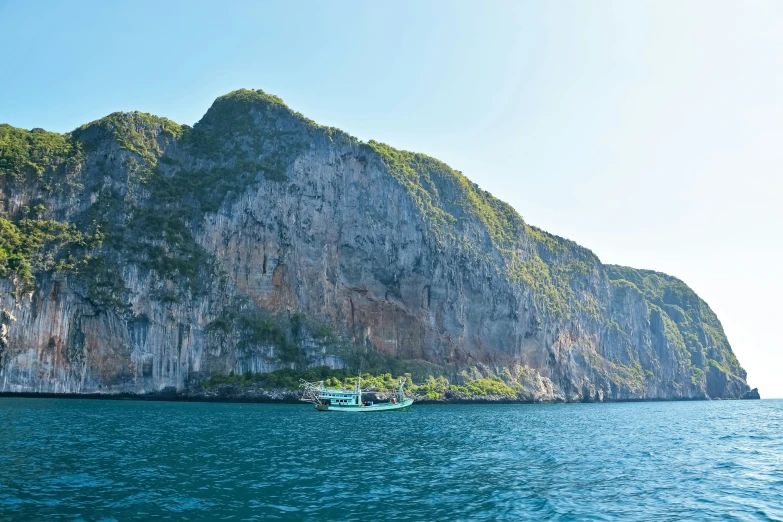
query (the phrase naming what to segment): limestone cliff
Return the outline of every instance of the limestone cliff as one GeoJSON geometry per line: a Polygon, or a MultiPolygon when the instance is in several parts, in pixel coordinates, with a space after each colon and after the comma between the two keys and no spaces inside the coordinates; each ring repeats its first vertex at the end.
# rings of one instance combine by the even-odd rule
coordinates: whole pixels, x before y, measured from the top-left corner
{"type": "Polygon", "coordinates": [[[522,386],[521,399],[542,400],[737,398],[748,391],[745,376],[713,311],[681,281],[664,274],[602,264],[590,250],[527,224],[514,210],[438,160],[373,142],[364,143],[338,130],[317,125],[262,91],[241,90],[219,98],[193,128],[143,113],[115,113],[65,135],[0,127],[0,392],[147,392],[172,387],[183,390],[214,372],[257,372],[316,365],[351,366],[361,359],[367,368],[401,368],[419,375],[445,375],[452,379],[493,375],[522,386]]]}

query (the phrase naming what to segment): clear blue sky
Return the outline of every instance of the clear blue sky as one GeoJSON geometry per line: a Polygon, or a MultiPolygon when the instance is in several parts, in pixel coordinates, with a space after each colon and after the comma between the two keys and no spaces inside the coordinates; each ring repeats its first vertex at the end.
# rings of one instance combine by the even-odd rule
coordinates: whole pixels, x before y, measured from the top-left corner
{"type": "Polygon", "coordinates": [[[766,397],[783,397],[783,353],[778,326],[783,285],[783,181],[783,2],[686,1],[510,2],[194,2],[26,2],[0,1],[0,122],[64,132],[116,110],[141,110],[193,125],[217,96],[241,87],[265,89],[320,123],[339,127],[363,140],[374,139],[441,158],[491,192],[512,204],[529,222],[588,246],[605,262],[655,269],[676,275],[694,288],[717,312],[752,384],[766,397]]]}

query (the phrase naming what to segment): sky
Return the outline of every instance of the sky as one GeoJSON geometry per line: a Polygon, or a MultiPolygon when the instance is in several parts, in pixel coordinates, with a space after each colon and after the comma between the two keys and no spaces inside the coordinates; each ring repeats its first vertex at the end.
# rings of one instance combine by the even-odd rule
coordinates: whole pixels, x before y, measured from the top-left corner
{"type": "Polygon", "coordinates": [[[372,139],[439,158],[513,206],[529,223],[589,247],[604,262],[657,270],[677,276],[694,289],[717,313],[752,387],[758,387],[763,398],[783,397],[783,349],[777,325],[783,293],[783,95],[783,2],[757,0],[745,2],[707,0],[494,2],[428,1],[325,2],[197,1],[33,2],[0,0],[0,123],[65,132],[115,111],[139,110],[193,125],[217,96],[239,88],[262,88],[317,122],[342,129],[365,141],[372,139]]]}

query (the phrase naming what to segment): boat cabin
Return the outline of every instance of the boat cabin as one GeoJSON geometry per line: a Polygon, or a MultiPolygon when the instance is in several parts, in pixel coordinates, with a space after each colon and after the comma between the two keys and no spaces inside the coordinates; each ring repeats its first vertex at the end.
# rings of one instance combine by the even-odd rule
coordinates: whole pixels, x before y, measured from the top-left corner
{"type": "Polygon", "coordinates": [[[356,390],[324,388],[321,391],[320,397],[323,404],[327,405],[342,406],[361,406],[361,392],[356,390]]]}

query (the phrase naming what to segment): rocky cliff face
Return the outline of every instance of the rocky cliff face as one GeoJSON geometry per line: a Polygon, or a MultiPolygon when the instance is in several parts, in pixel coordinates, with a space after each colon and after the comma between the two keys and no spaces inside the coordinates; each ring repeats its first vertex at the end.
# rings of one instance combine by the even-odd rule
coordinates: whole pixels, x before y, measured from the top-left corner
{"type": "Polygon", "coordinates": [[[522,386],[524,397],[533,400],[736,398],[747,392],[746,375],[733,354],[716,315],[680,280],[660,273],[602,264],[590,250],[526,224],[514,210],[436,159],[357,140],[340,131],[316,125],[264,92],[241,90],[219,98],[193,129],[142,113],[116,113],[64,135],[0,126],[0,383],[4,392],[147,392],[172,387],[183,390],[214,372],[258,372],[315,365],[350,366],[363,359],[366,368],[404,370],[459,379],[493,375],[522,386]]]}

